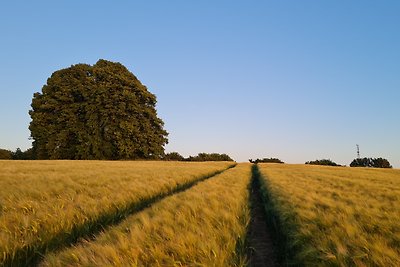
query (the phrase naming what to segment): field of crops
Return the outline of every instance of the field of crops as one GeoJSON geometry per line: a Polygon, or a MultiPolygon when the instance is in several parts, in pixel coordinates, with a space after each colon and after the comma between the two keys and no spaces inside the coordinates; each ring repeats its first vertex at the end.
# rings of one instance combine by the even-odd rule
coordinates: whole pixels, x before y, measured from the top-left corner
{"type": "Polygon", "coordinates": [[[326,167],[298,165],[258,164],[261,175],[261,183],[263,187],[269,217],[278,227],[277,232],[282,244],[281,252],[289,263],[310,266],[320,265],[327,266],[400,266],[400,170],[363,168],[326,167]]]}
{"type": "Polygon", "coordinates": [[[244,246],[247,224],[249,219],[248,200],[248,187],[250,180],[250,164],[242,164],[238,166],[197,185],[189,190],[166,198],[149,208],[131,216],[121,224],[105,232],[92,242],[84,242],[77,246],[46,257],[43,266],[74,266],[78,265],[91,266],[244,266],[246,261],[246,252],[244,246]]]}
{"type": "Polygon", "coordinates": [[[109,225],[117,222],[136,210],[144,207],[148,204],[177,191],[194,182],[213,175],[228,168],[233,163],[209,163],[130,162],[81,161],[0,161],[0,265],[12,265],[17,266],[34,264],[42,254],[68,244],[102,229],[103,225],[109,225]]]}
{"type": "Polygon", "coordinates": [[[281,265],[298,266],[400,266],[400,170],[279,164],[257,164],[218,162],[89,161],[0,161],[0,266],[246,266],[254,264],[262,266],[261,258],[269,257],[270,266],[276,266],[278,256],[281,265]]]}

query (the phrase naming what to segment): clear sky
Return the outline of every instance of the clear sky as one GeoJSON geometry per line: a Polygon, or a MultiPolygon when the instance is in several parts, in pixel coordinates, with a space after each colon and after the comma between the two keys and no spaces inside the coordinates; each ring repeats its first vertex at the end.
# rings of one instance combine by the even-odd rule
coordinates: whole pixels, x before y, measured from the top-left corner
{"type": "Polygon", "coordinates": [[[338,163],[348,165],[356,156],[356,144],[360,145],[361,157],[386,157],[395,167],[400,168],[400,1],[309,1],[174,1],[17,1],[2,2],[0,15],[0,147],[14,150],[18,147],[24,150],[31,146],[28,115],[33,93],[40,91],[53,71],[78,63],[94,64],[99,58],[120,62],[129,68],[158,98],[157,110],[170,134],[166,151],[177,151],[185,156],[206,152],[228,153],[237,161],[260,157],[277,157],[288,163],[303,163],[309,160],[329,158],[338,163]]]}

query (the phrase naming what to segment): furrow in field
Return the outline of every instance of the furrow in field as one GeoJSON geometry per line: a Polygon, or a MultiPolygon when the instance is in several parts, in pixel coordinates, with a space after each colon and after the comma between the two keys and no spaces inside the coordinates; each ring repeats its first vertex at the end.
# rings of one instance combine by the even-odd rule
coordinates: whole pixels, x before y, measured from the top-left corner
{"type": "Polygon", "coordinates": [[[60,252],[48,254],[40,265],[45,266],[246,266],[246,257],[245,240],[249,217],[248,199],[249,195],[248,187],[250,178],[250,164],[240,164],[235,167],[196,185],[188,190],[168,197],[156,203],[147,209],[132,215],[118,225],[108,229],[102,233],[94,240],[83,241],[71,248],[66,249],[60,252]]]}
{"type": "Polygon", "coordinates": [[[267,216],[265,212],[264,205],[260,190],[259,172],[256,165],[252,165],[252,174],[250,190],[250,203],[251,211],[250,209],[251,218],[248,231],[247,241],[249,262],[249,266],[256,267],[271,267],[278,266],[277,258],[276,254],[278,250],[275,248],[276,242],[274,241],[273,228],[267,222],[267,216]]]}
{"type": "Polygon", "coordinates": [[[91,237],[106,227],[118,223],[128,216],[168,196],[184,190],[233,166],[231,163],[194,163],[142,162],[56,162],[32,162],[28,163],[16,162],[17,166],[13,169],[9,164],[4,167],[0,176],[0,202],[2,210],[0,217],[0,265],[7,266],[32,266],[47,253],[75,243],[79,239],[91,237]]]}

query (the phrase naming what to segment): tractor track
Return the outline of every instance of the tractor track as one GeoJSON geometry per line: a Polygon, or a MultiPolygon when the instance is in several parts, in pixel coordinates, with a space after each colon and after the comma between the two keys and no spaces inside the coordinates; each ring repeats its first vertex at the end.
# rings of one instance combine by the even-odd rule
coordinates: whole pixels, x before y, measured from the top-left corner
{"type": "Polygon", "coordinates": [[[277,253],[276,245],[273,239],[271,227],[267,224],[267,216],[264,208],[264,204],[260,188],[258,169],[256,165],[253,165],[251,182],[250,187],[250,211],[251,217],[247,235],[248,253],[248,257],[249,261],[248,266],[253,267],[272,267],[281,266],[278,262],[276,253],[277,253]]]}

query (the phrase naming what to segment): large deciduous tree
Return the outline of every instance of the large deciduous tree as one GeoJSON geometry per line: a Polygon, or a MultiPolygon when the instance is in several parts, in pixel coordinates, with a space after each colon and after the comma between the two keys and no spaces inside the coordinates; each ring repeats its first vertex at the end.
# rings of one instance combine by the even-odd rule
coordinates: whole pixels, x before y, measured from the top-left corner
{"type": "Polygon", "coordinates": [[[163,128],[164,123],[158,116],[155,108],[156,98],[128,69],[121,64],[100,59],[95,65],[79,64],[54,72],[42,89],[42,93],[35,93],[32,102],[32,109],[29,113],[32,119],[29,127],[33,141],[33,152],[38,159],[147,159],[160,158],[164,153],[164,145],[168,142],[167,137],[168,133],[163,128]]]}

